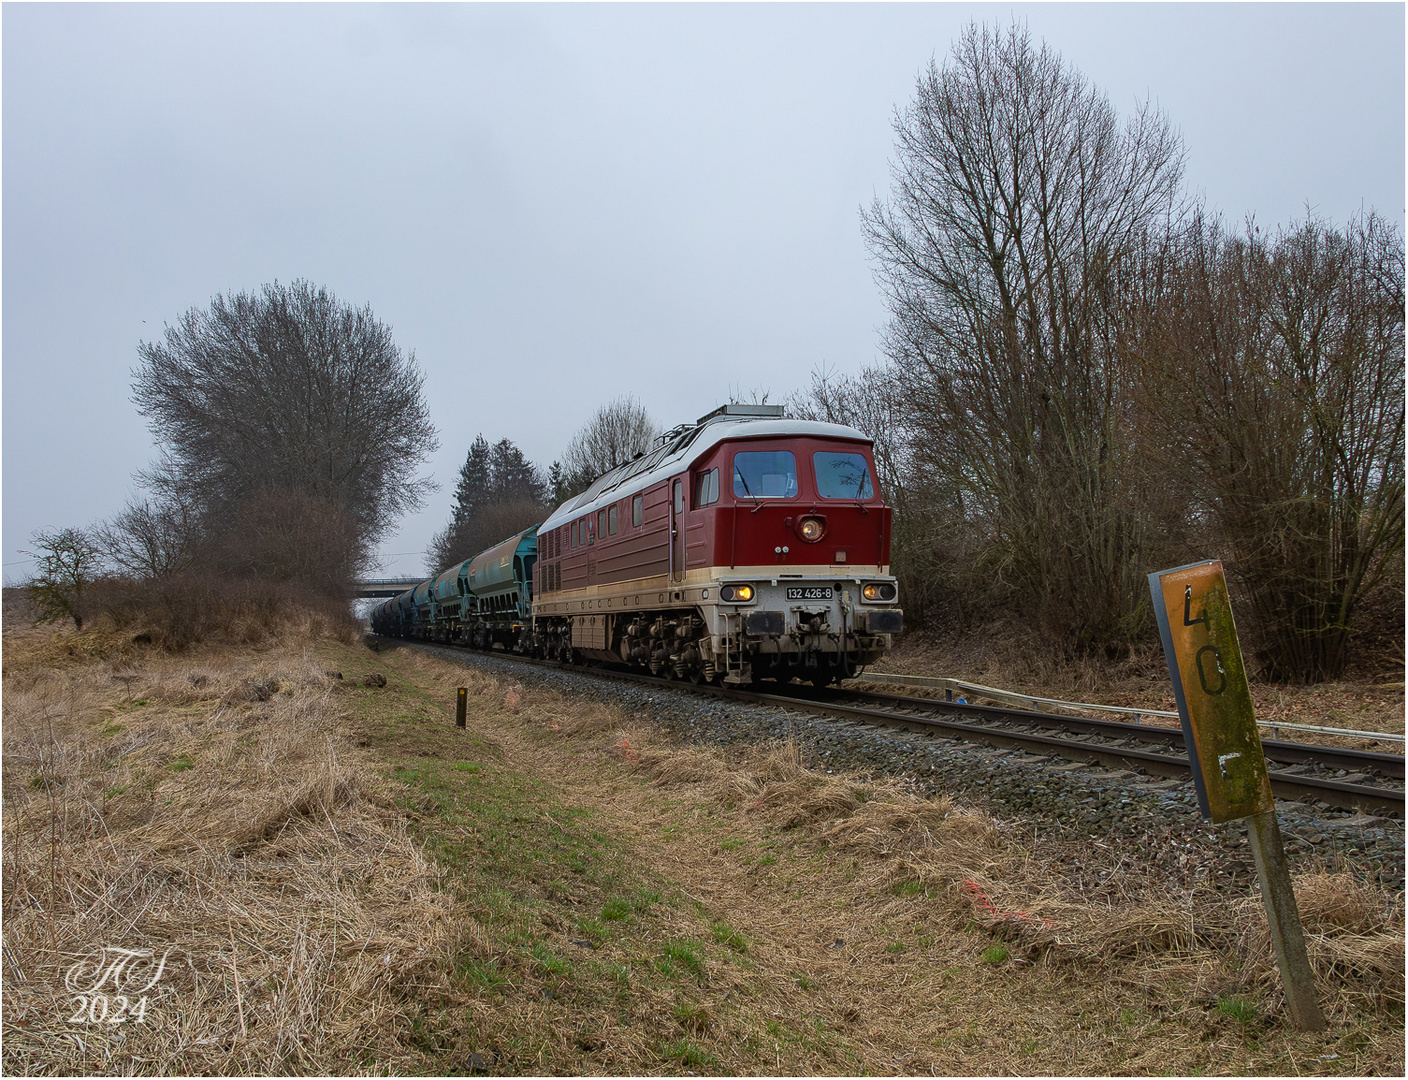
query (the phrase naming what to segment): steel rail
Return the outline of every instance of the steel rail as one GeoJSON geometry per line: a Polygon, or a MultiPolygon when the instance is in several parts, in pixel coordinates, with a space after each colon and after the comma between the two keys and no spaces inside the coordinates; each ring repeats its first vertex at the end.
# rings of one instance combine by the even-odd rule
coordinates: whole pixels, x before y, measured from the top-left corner
{"type": "MultiPolygon", "coordinates": [[[[912,676],[867,672],[846,681],[858,683],[876,683],[909,686],[921,689],[942,689],[949,693],[959,691],[976,694],[1001,702],[1005,699],[1013,702],[1030,703],[1034,711],[1042,704],[1057,708],[1081,711],[1096,711],[1134,715],[1136,725],[1142,716],[1179,719],[1178,712],[1148,708],[1072,702],[1025,694],[946,677],[912,676]]],[[[1389,742],[1408,742],[1404,734],[1367,731],[1281,721],[1257,720],[1257,726],[1277,733],[1281,729],[1389,742]]]]}
{"type": "MultiPolygon", "coordinates": [[[[842,694],[853,697],[860,702],[871,701],[892,707],[913,708],[931,708],[942,712],[986,716],[1006,722],[1040,724],[1047,727],[1174,746],[1186,755],[1187,751],[1184,733],[1181,728],[1144,725],[997,706],[987,706],[895,695],[843,690],[842,694]]],[[[1268,760],[1289,764],[1318,764],[1354,771],[1369,769],[1400,780],[1405,777],[1405,756],[1374,751],[1329,747],[1267,739],[1262,741],[1263,751],[1268,760]]]]}

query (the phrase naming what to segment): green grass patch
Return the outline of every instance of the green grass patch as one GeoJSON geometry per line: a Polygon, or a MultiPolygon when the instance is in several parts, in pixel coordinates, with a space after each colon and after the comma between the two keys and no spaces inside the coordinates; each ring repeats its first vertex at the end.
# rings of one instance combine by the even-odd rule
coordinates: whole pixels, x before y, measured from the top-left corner
{"type": "Polygon", "coordinates": [[[708,1010],[703,1007],[686,1002],[678,1002],[674,1005],[673,1014],[676,1022],[688,1030],[701,1030],[709,1026],[708,1010]]]}
{"type": "Polygon", "coordinates": [[[664,1044],[659,1052],[664,1059],[677,1061],[688,1067],[718,1070],[719,1062],[714,1056],[688,1038],[683,1038],[664,1044]]]}
{"type": "Polygon", "coordinates": [[[506,988],[510,980],[496,959],[485,960],[476,958],[467,958],[455,964],[455,969],[469,984],[492,990],[500,990],[506,988]]]}
{"type": "Polygon", "coordinates": [[[1245,1026],[1253,1024],[1260,1019],[1260,1012],[1252,1001],[1241,997],[1231,996],[1218,998],[1215,1007],[1218,1015],[1245,1026]]]}
{"type": "Polygon", "coordinates": [[[629,986],[631,981],[631,970],[628,964],[621,963],[609,963],[603,969],[608,977],[623,987],[629,986]]]}
{"type": "Polygon", "coordinates": [[[663,947],[663,960],[656,968],[668,976],[679,970],[685,971],[702,981],[704,977],[704,959],[702,943],[692,940],[666,941],[663,947]]]}
{"type": "Polygon", "coordinates": [[[748,952],[748,942],[742,934],[721,921],[714,921],[709,927],[716,942],[741,954],[748,952]]]}
{"type": "Polygon", "coordinates": [[[595,946],[599,946],[607,941],[611,935],[609,931],[598,918],[582,917],[575,922],[574,927],[576,932],[595,946]]]}
{"type": "Polygon", "coordinates": [[[544,944],[540,942],[533,945],[530,954],[539,971],[558,977],[565,977],[570,969],[569,962],[557,956],[544,944]]]}
{"type": "Polygon", "coordinates": [[[659,903],[661,898],[658,893],[646,890],[641,890],[630,894],[611,898],[603,905],[601,917],[604,922],[620,921],[644,914],[654,903],[659,903]]]}
{"type": "Polygon", "coordinates": [[[994,944],[984,949],[981,954],[981,958],[984,963],[991,965],[999,965],[1008,960],[1010,953],[1006,946],[999,944],[994,944]]]}

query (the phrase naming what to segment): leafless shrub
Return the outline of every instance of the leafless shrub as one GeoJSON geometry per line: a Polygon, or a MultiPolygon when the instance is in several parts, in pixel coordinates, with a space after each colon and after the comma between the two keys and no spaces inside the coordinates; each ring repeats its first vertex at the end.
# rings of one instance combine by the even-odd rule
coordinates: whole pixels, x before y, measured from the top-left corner
{"type": "Polygon", "coordinates": [[[99,572],[101,553],[93,538],[83,529],[67,528],[52,532],[36,532],[30,540],[37,551],[24,553],[33,556],[36,562],[35,572],[25,586],[30,607],[38,620],[48,622],[70,618],[80,630],[91,609],[89,594],[91,587],[99,572]]]}
{"type": "Polygon", "coordinates": [[[114,518],[98,525],[93,531],[94,540],[108,565],[119,573],[136,577],[165,577],[191,568],[199,556],[202,540],[194,507],[179,498],[169,497],[130,502],[114,518]]]}
{"type": "Polygon", "coordinates": [[[1188,231],[1154,301],[1158,309],[1132,324],[1147,327],[1138,349],[1148,358],[1151,389],[1162,405],[1149,416],[1170,458],[1199,483],[1192,509],[1214,528],[1225,549],[1230,575],[1243,590],[1264,674],[1280,681],[1320,681],[1342,673],[1356,609],[1387,573],[1401,573],[1404,532],[1404,252],[1401,231],[1372,212],[1339,231],[1314,218],[1270,236],[1255,227],[1236,237],[1215,221],[1200,220],[1188,231]]]}
{"type": "Polygon", "coordinates": [[[108,578],[96,583],[91,597],[95,612],[104,615],[131,638],[138,638],[167,651],[181,651],[201,642],[255,643],[303,634],[317,636],[324,634],[352,641],[361,631],[345,600],[292,585],[281,585],[255,578],[190,572],[159,579],[108,578]]]}
{"type": "Polygon", "coordinates": [[[220,536],[216,556],[218,566],[230,574],[276,583],[286,583],[332,596],[345,596],[359,566],[365,561],[364,536],[354,519],[332,500],[299,492],[284,492],[265,489],[252,494],[235,512],[230,528],[220,536]]]}

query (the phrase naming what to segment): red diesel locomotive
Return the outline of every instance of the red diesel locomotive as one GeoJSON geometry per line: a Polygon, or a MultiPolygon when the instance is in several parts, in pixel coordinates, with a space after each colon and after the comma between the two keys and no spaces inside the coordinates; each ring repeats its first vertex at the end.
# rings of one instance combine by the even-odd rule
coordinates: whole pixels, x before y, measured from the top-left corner
{"type": "Polygon", "coordinates": [[[654,450],[599,477],[588,490],[559,507],[537,530],[532,580],[531,626],[525,626],[520,647],[560,659],[583,658],[639,666],[671,677],[734,682],[798,677],[823,686],[882,656],[904,623],[889,565],[891,511],[880,499],[869,438],[843,425],[783,418],[780,406],[730,405],[663,435],[654,450]]]}

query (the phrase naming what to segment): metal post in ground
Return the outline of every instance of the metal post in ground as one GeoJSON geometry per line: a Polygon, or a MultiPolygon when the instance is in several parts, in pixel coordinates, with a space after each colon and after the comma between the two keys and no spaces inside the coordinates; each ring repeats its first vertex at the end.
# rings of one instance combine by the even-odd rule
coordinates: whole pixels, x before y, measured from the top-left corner
{"type": "Polygon", "coordinates": [[[1288,1009],[1295,1027],[1308,1031],[1324,1030],[1326,1024],[1317,1002],[1313,979],[1294,893],[1289,874],[1279,826],[1274,809],[1246,817],[1248,836],[1260,882],[1276,959],[1281,972],[1288,1009]]]}

